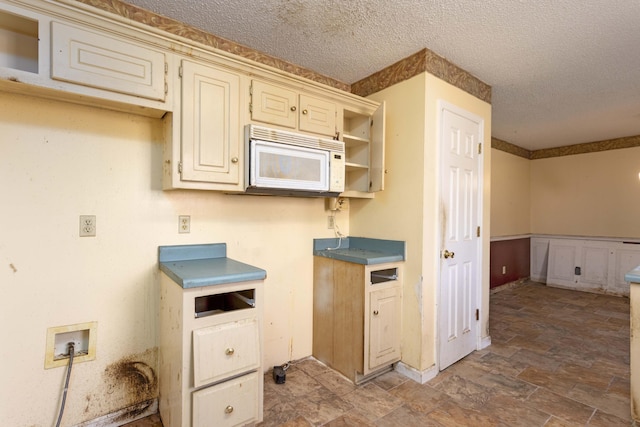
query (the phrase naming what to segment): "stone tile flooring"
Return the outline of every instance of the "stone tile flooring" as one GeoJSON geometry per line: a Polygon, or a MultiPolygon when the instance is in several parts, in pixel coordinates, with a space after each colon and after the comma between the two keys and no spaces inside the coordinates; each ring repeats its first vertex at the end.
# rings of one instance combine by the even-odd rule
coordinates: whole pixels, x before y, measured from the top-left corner
{"type": "MultiPolygon", "coordinates": [[[[434,379],[423,385],[412,381],[395,372],[390,372],[358,387],[313,359],[308,359],[295,363],[287,372],[286,385],[275,385],[269,373],[265,377],[264,421],[259,427],[282,426],[294,427],[303,426],[475,426],[554,426],[630,426],[629,339],[629,300],[625,298],[585,293],[548,287],[532,282],[491,294],[490,329],[492,345],[484,350],[475,352],[443,371],[434,379]]],[[[134,423],[128,427],[157,427],[162,425],[157,415],[134,423]]]]}

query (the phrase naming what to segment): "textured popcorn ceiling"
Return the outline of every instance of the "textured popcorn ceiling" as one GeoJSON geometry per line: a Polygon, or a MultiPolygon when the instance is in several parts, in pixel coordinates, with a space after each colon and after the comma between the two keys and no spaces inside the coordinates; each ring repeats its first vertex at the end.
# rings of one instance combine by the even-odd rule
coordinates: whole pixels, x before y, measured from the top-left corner
{"type": "Polygon", "coordinates": [[[126,0],[130,3],[348,83],[353,83],[426,47],[476,76],[493,88],[492,135],[529,150],[596,141],[640,134],[640,1],[634,0],[249,0],[126,0]]]}

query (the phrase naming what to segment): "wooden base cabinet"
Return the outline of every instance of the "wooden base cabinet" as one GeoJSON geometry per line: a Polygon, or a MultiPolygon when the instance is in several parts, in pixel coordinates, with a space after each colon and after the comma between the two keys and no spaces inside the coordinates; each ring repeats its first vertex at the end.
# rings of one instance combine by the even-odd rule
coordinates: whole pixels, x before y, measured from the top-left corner
{"type": "Polygon", "coordinates": [[[402,263],[392,263],[365,265],[316,256],[314,262],[313,356],[344,375],[355,383],[360,383],[391,368],[392,364],[400,360],[401,354],[400,344],[401,332],[402,263]]]}
{"type": "Polygon", "coordinates": [[[167,427],[182,427],[241,426],[254,424],[262,420],[263,393],[262,344],[263,281],[251,281],[184,289],[162,272],[161,277],[159,382],[160,388],[159,407],[163,425],[167,427]]]}

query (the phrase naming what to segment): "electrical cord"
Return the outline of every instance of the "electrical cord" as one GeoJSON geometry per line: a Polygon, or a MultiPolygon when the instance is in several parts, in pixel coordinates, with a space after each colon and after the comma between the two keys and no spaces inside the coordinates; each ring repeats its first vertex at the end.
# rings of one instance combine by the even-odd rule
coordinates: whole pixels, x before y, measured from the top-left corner
{"type": "Polygon", "coordinates": [[[333,248],[328,248],[325,250],[337,250],[341,248],[342,241],[345,236],[341,233],[337,223],[336,220],[336,215],[337,211],[333,211],[332,216],[333,217],[334,233],[339,240],[338,242],[338,246],[333,248]]]}
{"type": "Polygon", "coordinates": [[[72,367],[74,355],[74,343],[69,341],[68,345],[69,357],[70,355],[69,362],[66,377],[61,405],[58,418],[57,420],[56,427],[59,427],[61,422],[64,410],[69,383],[72,367]]]}

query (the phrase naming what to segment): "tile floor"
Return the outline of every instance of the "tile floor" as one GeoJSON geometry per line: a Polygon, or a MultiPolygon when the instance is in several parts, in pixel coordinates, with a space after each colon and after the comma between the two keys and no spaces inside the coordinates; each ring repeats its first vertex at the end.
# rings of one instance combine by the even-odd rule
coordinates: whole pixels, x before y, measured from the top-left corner
{"type": "MultiPolygon", "coordinates": [[[[422,386],[393,371],[358,387],[311,358],[297,362],[288,370],[286,384],[276,385],[268,373],[265,377],[264,421],[259,427],[282,426],[294,427],[303,426],[509,426],[567,426],[630,426],[629,341],[629,299],[557,289],[531,282],[491,294],[490,330],[492,346],[474,353],[443,371],[434,379],[422,386]]],[[[162,427],[156,415],[128,425],[128,427],[162,427]]]]}

